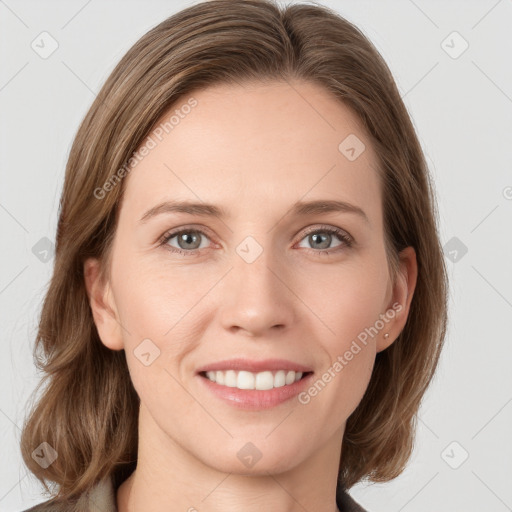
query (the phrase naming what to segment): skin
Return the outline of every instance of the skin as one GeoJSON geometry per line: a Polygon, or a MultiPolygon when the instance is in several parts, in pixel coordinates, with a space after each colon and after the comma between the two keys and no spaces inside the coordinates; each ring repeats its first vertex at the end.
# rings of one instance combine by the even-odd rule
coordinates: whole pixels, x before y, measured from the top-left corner
{"type": "MultiPolygon", "coordinates": [[[[117,490],[118,511],[168,511],[171,502],[175,511],[336,511],[335,492],[345,422],[360,402],[369,382],[376,354],[391,345],[405,325],[416,281],[417,267],[414,250],[408,247],[400,255],[400,273],[394,282],[389,274],[384,242],[383,215],[376,156],[356,115],[320,86],[305,82],[274,82],[265,84],[217,85],[193,94],[199,104],[128,174],[112,254],[110,279],[104,283],[99,277],[99,261],[89,258],[84,268],[92,312],[103,344],[113,350],[125,350],[132,381],[140,399],[138,469],[117,490]],[[307,405],[293,399],[265,411],[247,411],[234,408],[206,391],[195,372],[200,366],[236,356],[250,359],[283,358],[310,366],[319,378],[361,333],[396,303],[403,307],[307,405]],[[139,223],[145,212],[163,201],[180,199],[221,205],[230,215],[224,219],[180,213],[165,213],[139,223]],[[204,231],[198,257],[173,253],[158,242],[170,229],[190,227],[204,231]],[[346,201],[363,209],[369,221],[351,212],[330,212],[299,217],[288,214],[293,203],[316,199],[346,201]],[[332,234],[329,257],[320,241],[311,240],[304,228],[334,226],[347,232],[355,241],[350,248],[332,234]],[[349,161],[337,147],[351,133],[364,142],[367,148],[355,161],[349,161]],[[146,367],[133,352],[148,337],[159,348],[161,355],[146,367]],[[264,251],[250,264],[235,250],[248,235],[254,238],[264,251]],[[251,468],[244,467],[236,453],[249,441],[261,452],[261,459],[251,468]]],[[[180,248],[177,236],[166,247],[180,248]]]]}

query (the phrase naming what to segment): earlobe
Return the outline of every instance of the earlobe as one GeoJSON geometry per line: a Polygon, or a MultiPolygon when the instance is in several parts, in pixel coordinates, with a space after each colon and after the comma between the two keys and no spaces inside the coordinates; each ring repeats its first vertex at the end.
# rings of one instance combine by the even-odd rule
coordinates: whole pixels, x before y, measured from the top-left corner
{"type": "Polygon", "coordinates": [[[405,326],[409,312],[417,280],[417,266],[416,253],[413,247],[408,247],[399,253],[399,268],[393,288],[392,296],[386,314],[393,317],[383,330],[379,333],[376,345],[377,352],[381,352],[390,346],[397,338],[405,326]]]}
{"type": "Polygon", "coordinates": [[[117,311],[112,297],[110,283],[102,281],[100,270],[100,261],[95,258],[88,258],[84,264],[84,276],[87,293],[94,321],[100,338],[103,344],[112,350],[122,350],[124,347],[120,328],[120,324],[117,318],[117,311]]]}

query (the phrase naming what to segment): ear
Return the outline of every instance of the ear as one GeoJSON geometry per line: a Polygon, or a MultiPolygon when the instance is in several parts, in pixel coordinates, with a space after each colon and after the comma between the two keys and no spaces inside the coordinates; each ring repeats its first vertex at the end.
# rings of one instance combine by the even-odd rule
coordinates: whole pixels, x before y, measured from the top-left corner
{"type": "Polygon", "coordinates": [[[399,253],[399,269],[397,273],[395,282],[392,285],[392,289],[391,298],[387,306],[386,312],[394,311],[394,316],[386,325],[379,334],[376,345],[377,352],[381,352],[390,346],[397,338],[404,327],[408,316],[417,280],[417,263],[415,251],[413,247],[408,247],[399,253]],[[390,336],[383,338],[386,333],[390,336]]]}
{"type": "Polygon", "coordinates": [[[107,347],[113,350],[122,350],[124,346],[121,329],[121,325],[119,321],[116,307],[112,296],[110,282],[103,282],[100,272],[100,263],[98,259],[94,258],[88,258],[84,264],[84,278],[90,305],[97,330],[102,343],[107,347]]]}

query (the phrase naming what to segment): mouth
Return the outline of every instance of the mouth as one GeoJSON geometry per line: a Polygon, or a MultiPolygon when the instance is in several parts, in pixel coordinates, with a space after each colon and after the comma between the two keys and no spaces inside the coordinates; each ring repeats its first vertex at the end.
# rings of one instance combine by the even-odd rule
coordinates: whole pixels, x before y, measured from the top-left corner
{"type": "Polygon", "coordinates": [[[214,397],[235,408],[251,411],[270,409],[288,403],[309,385],[311,384],[313,372],[312,367],[308,366],[285,359],[273,359],[259,360],[240,358],[218,361],[196,369],[196,375],[199,380],[201,392],[214,397]]]}
{"type": "Polygon", "coordinates": [[[218,385],[243,390],[254,390],[263,391],[290,386],[297,382],[306,378],[314,372],[310,371],[278,370],[267,370],[259,372],[254,372],[242,370],[218,370],[214,371],[203,371],[199,372],[200,376],[218,385]]]}

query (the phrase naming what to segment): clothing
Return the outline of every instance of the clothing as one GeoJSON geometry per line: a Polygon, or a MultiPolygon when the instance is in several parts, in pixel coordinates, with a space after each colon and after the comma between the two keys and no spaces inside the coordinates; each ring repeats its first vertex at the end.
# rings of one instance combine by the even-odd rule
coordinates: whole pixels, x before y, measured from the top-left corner
{"type": "MultiPolygon", "coordinates": [[[[113,483],[111,479],[106,479],[96,484],[89,492],[81,496],[72,511],[69,508],[61,507],[44,502],[24,511],[25,512],[65,512],[100,512],[117,512],[116,501],[116,493],[113,483]]],[[[341,512],[369,512],[364,509],[344,490],[338,489],[336,498],[338,507],[341,512]]]]}

